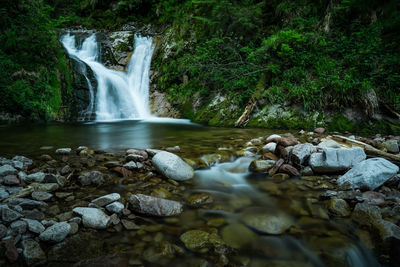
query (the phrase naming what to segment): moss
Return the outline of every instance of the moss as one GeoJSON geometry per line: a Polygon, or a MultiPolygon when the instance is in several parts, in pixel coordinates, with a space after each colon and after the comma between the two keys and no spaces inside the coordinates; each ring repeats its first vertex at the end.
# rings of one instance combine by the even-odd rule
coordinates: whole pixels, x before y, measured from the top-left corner
{"type": "Polygon", "coordinates": [[[358,129],[356,123],[352,122],[346,117],[342,114],[337,114],[333,116],[329,125],[328,124],[328,129],[331,131],[335,131],[344,132],[346,131],[353,132],[358,129]]]}

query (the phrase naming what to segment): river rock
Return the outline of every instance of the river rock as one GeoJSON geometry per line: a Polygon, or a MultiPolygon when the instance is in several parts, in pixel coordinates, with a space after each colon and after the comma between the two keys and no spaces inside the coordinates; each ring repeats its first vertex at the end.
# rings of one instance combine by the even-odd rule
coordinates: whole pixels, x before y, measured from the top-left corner
{"type": "Polygon", "coordinates": [[[110,193],[112,194],[105,195],[95,199],[90,202],[100,207],[102,207],[120,199],[120,194],[116,193],[110,193]]]}
{"type": "Polygon", "coordinates": [[[213,200],[212,196],[206,193],[199,193],[189,196],[186,200],[187,204],[192,207],[200,207],[200,206],[213,203],[214,200],[213,200]]]}
{"type": "Polygon", "coordinates": [[[2,239],[7,233],[7,227],[5,225],[1,224],[0,225],[0,239],[2,239]]]}
{"type": "Polygon", "coordinates": [[[26,222],[28,225],[28,230],[32,232],[38,234],[42,233],[45,229],[45,228],[39,221],[31,219],[23,218],[22,220],[26,222]]]}
{"type": "MultiPolygon", "coordinates": [[[[123,165],[123,167],[129,170],[133,170],[138,168],[137,163],[133,162],[135,161],[131,161],[123,165]]],[[[134,155],[137,156],[139,155],[134,155]]]]}
{"type": "Polygon", "coordinates": [[[28,225],[25,221],[19,220],[17,221],[13,221],[15,222],[11,223],[10,227],[15,234],[24,234],[27,230],[28,225]]]}
{"type": "Polygon", "coordinates": [[[269,141],[276,138],[281,138],[281,136],[276,134],[273,134],[269,136],[266,138],[266,141],[269,141]]]}
{"type": "Polygon", "coordinates": [[[220,239],[217,235],[213,234],[200,230],[191,230],[184,233],[180,236],[180,239],[184,244],[186,248],[192,251],[199,252],[206,252],[209,248],[223,244],[224,244],[223,240],[220,239]]]}
{"type": "Polygon", "coordinates": [[[341,148],[340,144],[333,140],[329,139],[329,140],[324,141],[320,143],[319,143],[317,147],[322,149],[327,148],[341,148]]]}
{"type": "Polygon", "coordinates": [[[194,172],[191,166],[190,166],[179,157],[176,155],[169,152],[164,151],[159,153],[158,153],[153,157],[152,162],[158,171],[168,178],[179,181],[184,181],[193,178],[194,172]]]}
{"type": "Polygon", "coordinates": [[[147,160],[148,158],[148,153],[146,151],[133,149],[130,149],[126,151],[126,154],[133,154],[142,156],[144,160],[147,160]]]}
{"type": "Polygon", "coordinates": [[[300,176],[300,172],[294,167],[288,164],[284,164],[279,168],[279,172],[282,173],[284,173],[290,175],[292,177],[296,177],[300,176]]]}
{"type": "Polygon", "coordinates": [[[321,173],[332,173],[341,172],[346,170],[350,168],[356,164],[366,159],[366,155],[363,149],[356,147],[357,148],[343,149],[324,148],[322,153],[312,153],[309,160],[309,164],[312,168],[314,172],[321,173]]]}
{"type": "Polygon", "coordinates": [[[342,199],[334,198],[333,198],[328,201],[328,208],[329,212],[335,215],[339,216],[346,217],[350,215],[350,208],[346,201],[342,199]]]}
{"type": "Polygon", "coordinates": [[[303,165],[304,163],[309,157],[313,151],[314,147],[313,145],[309,143],[304,143],[306,144],[298,144],[294,146],[292,151],[291,153],[291,157],[292,161],[294,164],[303,165]]]}
{"type": "Polygon", "coordinates": [[[39,237],[41,241],[58,242],[60,242],[65,239],[68,234],[69,234],[71,227],[67,222],[62,222],[54,224],[41,233],[39,237]]]}
{"type": "Polygon", "coordinates": [[[385,196],[381,193],[373,191],[362,192],[362,197],[361,197],[364,202],[365,203],[371,205],[381,206],[385,205],[385,196]]]}
{"type": "Polygon", "coordinates": [[[384,142],[383,141],[383,146],[386,148],[387,152],[392,153],[399,153],[399,145],[397,140],[389,140],[384,142]]]}
{"type": "Polygon", "coordinates": [[[73,209],[73,213],[74,212],[82,216],[82,221],[84,226],[90,228],[99,229],[103,229],[107,228],[108,225],[110,220],[110,217],[103,212],[100,209],[94,208],[78,207],[73,209]]]}
{"type": "Polygon", "coordinates": [[[53,196],[53,194],[45,192],[33,192],[31,195],[33,199],[37,200],[38,201],[45,201],[51,199],[53,196]]]}
{"type": "Polygon", "coordinates": [[[364,203],[357,203],[353,211],[351,218],[356,222],[362,226],[372,227],[378,222],[382,219],[381,211],[378,207],[364,203]]]}
{"type": "Polygon", "coordinates": [[[7,206],[0,206],[2,219],[5,222],[12,222],[22,217],[22,215],[18,212],[11,209],[7,206]]]}
{"type": "Polygon", "coordinates": [[[58,154],[64,155],[68,155],[71,151],[73,149],[69,148],[60,148],[58,149],[57,149],[55,153],[58,154]]]}
{"type": "Polygon", "coordinates": [[[399,167],[395,165],[387,160],[382,158],[374,158],[365,160],[357,164],[350,170],[345,174],[338,179],[337,181],[341,189],[354,189],[356,188],[374,190],[380,186],[392,177],[399,171],[399,167]]]}
{"type": "Polygon", "coordinates": [[[46,176],[46,174],[42,172],[35,172],[37,173],[33,173],[29,175],[24,178],[26,183],[35,183],[33,182],[41,183],[43,182],[46,176]]]}
{"type": "Polygon", "coordinates": [[[22,156],[14,156],[12,159],[12,161],[16,161],[21,162],[23,163],[23,167],[28,167],[33,164],[33,161],[30,159],[26,157],[22,156]]]}
{"type": "Polygon", "coordinates": [[[176,201],[164,199],[146,195],[140,194],[131,195],[128,201],[132,207],[132,209],[140,213],[156,216],[171,216],[178,215],[182,213],[183,207],[181,203],[176,201]]]}
{"type": "Polygon", "coordinates": [[[3,184],[5,185],[12,186],[19,185],[20,183],[20,182],[17,176],[15,175],[8,175],[3,178],[3,184]]]}
{"type": "Polygon", "coordinates": [[[89,172],[86,172],[82,174],[78,177],[79,182],[80,180],[81,185],[86,186],[92,184],[98,185],[98,186],[103,184],[104,182],[104,176],[101,172],[97,171],[93,171],[89,172]]]}
{"type": "Polygon", "coordinates": [[[275,164],[275,161],[271,160],[255,160],[253,161],[252,161],[249,167],[249,170],[253,172],[268,172],[268,170],[272,168],[275,164]]]}
{"type": "Polygon", "coordinates": [[[145,158],[141,155],[133,154],[129,154],[124,158],[128,161],[141,162],[145,160],[145,158]]]}
{"type": "Polygon", "coordinates": [[[26,239],[21,242],[23,249],[23,254],[25,261],[28,266],[37,266],[45,263],[47,259],[46,260],[46,255],[39,245],[35,240],[31,239],[26,239]]]}
{"type": "Polygon", "coordinates": [[[22,162],[18,161],[12,161],[12,165],[15,169],[19,170],[23,169],[24,166],[22,162]]]}
{"type": "Polygon", "coordinates": [[[39,201],[34,200],[25,198],[11,198],[8,203],[11,205],[15,206],[19,205],[22,209],[27,210],[31,210],[37,208],[39,208],[46,205],[46,203],[39,201]]]}
{"type": "Polygon", "coordinates": [[[274,153],[277,144],[273,142],[266,144],[262,149],[263,152],[266,153],[271,152],[269,153],[274,153]]]}
{"type": "MultiPolygon", "coordinates": [[[[12,239],[6,239],[8,240],[1,241],[0,244],[0,251],[4,253],[3,248],[5,251],[4,256],[7,258],[10,263],[15,263],[13,262],[17,261],[19,254],[12,239]]],[[[3,256],[2,254],[1,256],[3,256]]]]}
{"type": "Polygon", "coordinates": [[[385,220],[382,219],[375,223],[374,227],[379,231],[380,238],[383,242],[384,241],[391,239],[395,239],[397,240],[397,244],[400,240],[400,227],[393,223],[389,221],[385,220]]]}
{"type": "Polygon", "coordinates": [[[112,213],[117,213],[117,214],[121,213],[124,208],[124,205],[120,202],[114,202],[110,204],[109,203],[106,207],[106,210],[112,213]]]}
{"type": "Polygon", "coordinates": [[[147,149],[145,150],[148,155],[152,157],[158,153],[163,151],[164,150],[152,149],[147,149]]]}
{"type": "Polygon", "coordinates": [[[316,128],[314,129],[314,133],[320,134],[324,134],[326,130],[327,129],[323,128],[319,127],[321,128],[316,128]]]}
{"type": "Polygon", "coordinates": [[[253,212],[252,209],[241,214],[241,218],[244,223],[249,227],[263,233],[270,234],[281,234],[291,227],[293,223],[291,218],[287,215],[283,213],[271,214],[264,212],[253,212]]]}
{"type": "Polygon", "coordinates": [[[8,175],[15,175],[19,172],[15,168],[10,165],[4,165],[0,167],[0,177],[4,177],[8,175]]]}
{"type": "Polygon", "coordinates": [[[0,201],[2,201],[2,200],[7,198],[9,195],[9,194],[4,187],[0,187],[0,201]]]}

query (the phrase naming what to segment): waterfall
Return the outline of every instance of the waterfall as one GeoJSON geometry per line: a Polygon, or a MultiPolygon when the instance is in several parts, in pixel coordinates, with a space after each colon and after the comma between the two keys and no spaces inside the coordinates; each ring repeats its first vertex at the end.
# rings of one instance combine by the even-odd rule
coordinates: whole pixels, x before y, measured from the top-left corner
{"type": "Polygon", "coordinates": [[[112,70],[105,67],[99,60],[99,50],[95,33],[85,39],[79,48],[74,35],[67,33],[61,37],[61,41],[70,56],[85,63],[92,70],[97,81],[97,89],[95,94],[86,71],[81,71],[88,83],[90,98],[90,102],[87,109],[88,117],[95,109],[96,121],[106,121],[126,119],[143,119],[151,117],[149,106],[149,73],[152,55],[154,50],[151,37],[143,37],[135,34],[134,43],[134,52],[127,67],[127,71],[123,72],[112,70]]]}

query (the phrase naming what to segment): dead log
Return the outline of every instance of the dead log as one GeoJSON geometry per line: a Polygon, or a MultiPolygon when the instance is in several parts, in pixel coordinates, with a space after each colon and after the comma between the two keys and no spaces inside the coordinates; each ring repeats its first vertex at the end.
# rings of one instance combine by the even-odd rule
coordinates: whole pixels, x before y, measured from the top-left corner
{"type": "Polygon", "coordinates": [[[255,100],[251,98],[246,106],[245,110],[238,120],[236,121],[235,126],[236,127],[240,127],[246,123],[246,121],[248,121],[250,115],[253,109],[256,104],[256,102],[255,100]]]}
{"type": "Polygon", "coordinates": [[[362,142],[355,140],[350,139],[346,137],[338,135],[333,135],[332,138],[340,142],[351,144],[353,146],[355,146],[363,148],[366,154],[370,157],[381,157],[386,159],[399,166],[400,166],[400,156],[388,153],[375,148],[372,146],[362,142]]]}

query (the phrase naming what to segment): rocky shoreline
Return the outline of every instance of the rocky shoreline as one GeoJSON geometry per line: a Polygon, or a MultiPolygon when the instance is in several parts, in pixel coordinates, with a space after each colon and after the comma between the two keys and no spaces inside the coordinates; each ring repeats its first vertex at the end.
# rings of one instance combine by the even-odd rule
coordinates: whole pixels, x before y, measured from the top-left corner
{"type": "MultiPolygon", "coordinates": [[[[170,260],[185,254],[186,250],[205,257],[206,261],[221,266],[235,266],[239,264],[232,258],[237,245],[226,234],[228,226],[219,230],[226,222],[214,219],[207,222],[208,228],[198,227],[177,231],[175,242],[163,240],[160,230],[163,226],[158,223],[157,218],[162,218],[165,224],[176,224],[175,218],[185,210],[206,208],[212,210],[225,209],[213,204],[213,197],[208,193],[187,193],[195,182],[193,170],[206,169],[218,162],[225,162],[240,157],[255,157],[249,167],[250,172],[261,179],[260,188],[271,195],[281,195],[286,181],[296,183],[298,191],[313,192],[313,196],[307,198],[310,212],[295,208],[300,214],[326,220],[340,218],[348,219],[363,231],[369,232],[372,245],[359,236],[360,241],[366,247],[374,250],[379,261],[394,266],[399,258],[398,247],[400,239],[400,178],[398,166],[383,158],[369,158],[363,148],[336,141],[320,128],[311,133],[301,132],[297,138],[290,134],[265,136],[254,139],[231,150],[220,148],[213,154],[204,155],[199,159],[180,158],[180,147],[171,147],[164,150],[150,149],[142,150],[128,149],[122,154],[90,149],[83,146],[76,149],[62,148],[33,160],[23,156],[16,156],[11,159],[0,158],[0,240],[0,264],[37,266],[60,262],[76,263],[76,266],[94,266],[100,262],[109,262],[108,266],[141,265],[165,257],[170,260]],[[72,244],[90,242],[89,234],[103,232],[111,233],[130,232],[157,244],[145,250],[143,258],[128,261],[116,255],[97,257],[93,255],[93,259],[76,259],[68,251],[74,248],[72,244]],[[119,186],[125,190],[111,191],[119,186]],[[323,209],[316,211],[314,204],[323,209]]],[[[296,234],[297,224],[284,214],[253,216],[249,209],[242,212],[240,230],[251,235],[255,232],[269,235],[296,234]]],[[[397,155],[399,151],[398,137],[385,138],[378,136],[374,139],[350,138],[367,142],[376,148],[397,155]]]]}

